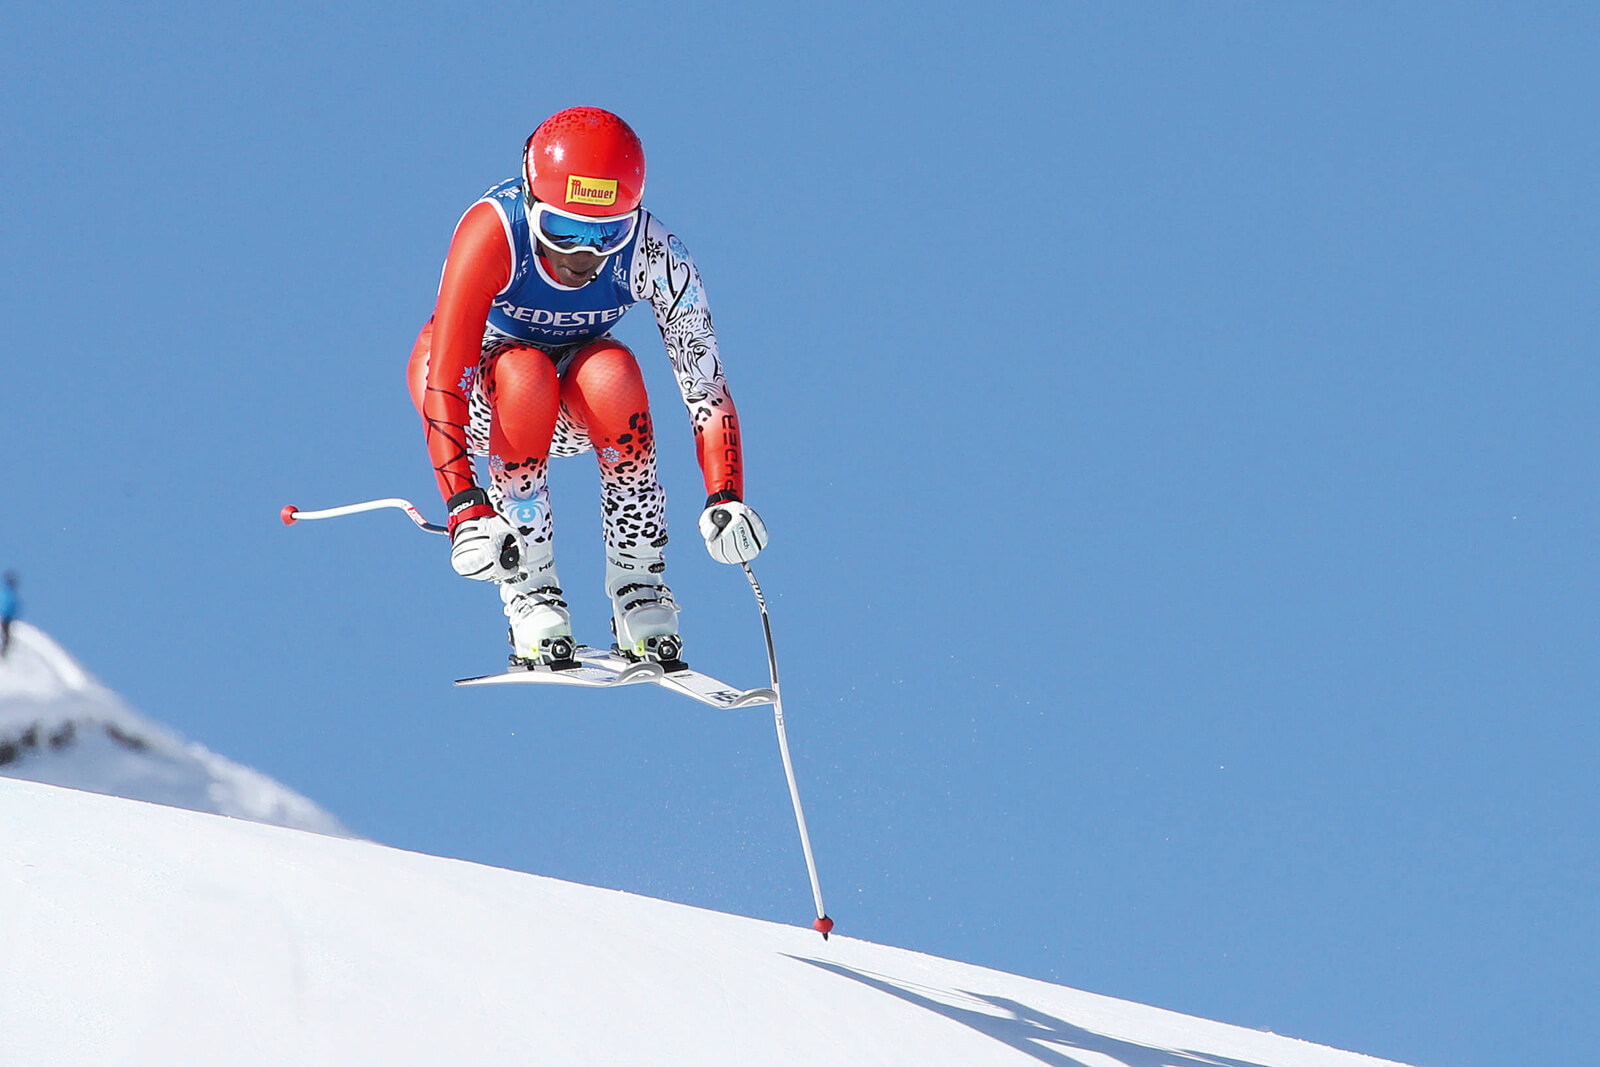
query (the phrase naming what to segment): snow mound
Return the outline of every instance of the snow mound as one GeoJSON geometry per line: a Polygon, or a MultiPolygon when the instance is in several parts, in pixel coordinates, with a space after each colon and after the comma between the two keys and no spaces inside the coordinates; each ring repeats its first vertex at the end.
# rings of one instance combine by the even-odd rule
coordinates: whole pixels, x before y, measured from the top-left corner
{"type": "Polygon", "coordinates": [[[1383,1061],[835,934],[827,943],[804,925],[788,926],[349,840],[0,778],[0,1009],[6,1064],[92,1065],[603,1064],[687,1065],[998,1067],[1378,1067],[1383,1061]]]}
{"type": "Polygon", "coordinates": [[[308,799],[263,774],[218,755],[133,711],[117,694],[97,681],[45,633],[25,623],[15,622],[9,652],[0,662],[0,775],[340,836],[350,836],[343,824],[308,799]]]}

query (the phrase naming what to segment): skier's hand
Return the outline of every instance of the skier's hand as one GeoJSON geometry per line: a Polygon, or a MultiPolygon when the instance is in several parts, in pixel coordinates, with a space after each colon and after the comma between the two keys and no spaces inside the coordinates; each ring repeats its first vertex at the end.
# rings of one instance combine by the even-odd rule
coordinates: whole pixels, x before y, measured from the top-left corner
{"type": "Polygon", "coordinates": [[[473,488],[457,494],[450,499],[448,525],[452,543],[451,562],[454,569],[463,576],[477,580],[506,582],[523,577],[521,544],[514,529],[490,506],[486,492],[479,488],[473,488]]]}
{"type": "Polygon", "coordinates": [[[730,564],[742,564],[754,559],[766,545],[769,539],[765,525],[757,513],[730,493],[713,494],[699,520],[699,529],[706,542],[709,554],[719,562],[730,564]]]}

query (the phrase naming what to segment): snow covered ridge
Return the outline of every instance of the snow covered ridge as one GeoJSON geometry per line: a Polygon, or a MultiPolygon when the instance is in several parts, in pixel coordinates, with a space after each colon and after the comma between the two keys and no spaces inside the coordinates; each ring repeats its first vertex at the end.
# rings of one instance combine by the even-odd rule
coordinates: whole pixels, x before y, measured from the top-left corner
{"type": "Polygon", "coordinates": [[[0,775],[347,837],[350,831],[311,801],[261,773],[221,757],[131,710],[118,695],[101,684],[42,631],[17,621],[8,655],[0,660],[0,775]]]}
{"type": "Polygon", "coordinates": [[[262,1065],[558,1064],[989,1067],[1379,1067],[1386,1062],[834,934],[826,943],[807,927],[775,924],[377,845],[0,778],[0,1021],[0,1060],[10,1067],[201,1064],[262,1065]]]}

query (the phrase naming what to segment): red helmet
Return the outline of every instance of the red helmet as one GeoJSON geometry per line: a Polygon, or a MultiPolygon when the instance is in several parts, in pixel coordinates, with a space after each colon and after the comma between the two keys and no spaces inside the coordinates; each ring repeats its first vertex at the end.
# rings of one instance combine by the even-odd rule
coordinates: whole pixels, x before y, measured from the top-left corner
{"type": "Polygon", "coordinates": [[[633,130],[619,116],[598,107],[573,107],[556,113],[539,125],[525,145],[523,167],[525,195],[568,213],[597,218],[621,216],[640,207],[645,179],[645,163],[642,145],[633,130]]]}

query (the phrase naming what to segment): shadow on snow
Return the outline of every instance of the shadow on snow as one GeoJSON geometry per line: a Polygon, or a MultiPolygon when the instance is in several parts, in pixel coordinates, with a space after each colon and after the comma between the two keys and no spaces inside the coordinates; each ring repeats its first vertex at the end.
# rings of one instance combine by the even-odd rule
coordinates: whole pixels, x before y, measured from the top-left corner
{"type": "Polygon", "coordinates": [[[1075,1049],[1110,1057],[1127,1067],[1266,1067],[1270,1066],[1190,1051],[1161,1048],[1118,1039],[1086,1030],[1007,998],[960,991],[958,996],[1000,1011],[1003,1015],[947,1003],[892,979],[829,962],[791,955],[791,959],[834,973],[949,1018],[1042,1062],[1061,1067],[1083,1067],[1085,1060],[1072,1056],[1075,1049]]]}

